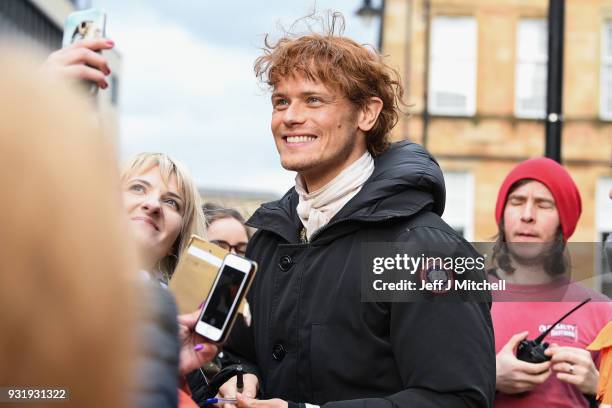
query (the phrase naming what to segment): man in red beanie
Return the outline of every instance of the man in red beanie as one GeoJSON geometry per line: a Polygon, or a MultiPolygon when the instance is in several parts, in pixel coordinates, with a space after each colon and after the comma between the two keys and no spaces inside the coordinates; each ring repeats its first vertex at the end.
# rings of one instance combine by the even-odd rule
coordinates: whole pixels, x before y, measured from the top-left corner
{"type": "Polygon", "coordinates": [[[496,268],[489,272],[490,281],[505,280],[507,289],[503,294],[506,299],[496,298],[492,308],[496,348],[496,393],[495,407],[588,407],[596,391],[599,374],[597,368],[598,356],[585,350],[599,332],[612,318],[612,307],[605,296],[567,280],[568,264],[564,255],[566,242],[573,233],[581,213],[581,197],[573,180],[565,168],[552,160],[543,157],[520,162],[506,177],[499,191],[495,212],[499,231],[493,255],[496,268]],[[545,340],[553,344],[544,352],[552,360],[538,364],[517,360],[516,348],[523,339],[536,337],[587,296],[600,301],[589,303],[568,317],[554,328],[545,340]],[[541,302],[552,299],[551,294],[556,293],[562,283],[564,297],[558,301],[541,302]]]}

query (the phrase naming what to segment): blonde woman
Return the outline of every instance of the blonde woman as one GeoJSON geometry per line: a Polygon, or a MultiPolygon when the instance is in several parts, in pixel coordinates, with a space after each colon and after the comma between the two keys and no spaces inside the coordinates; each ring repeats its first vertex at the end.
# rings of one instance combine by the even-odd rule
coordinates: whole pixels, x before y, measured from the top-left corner
{"type": "Polygon", "coordinates": [[[205,236],[205,225],[200,196],[189,172],[181,163],[162,153],[141,153],[133,158],[126,166],[121,177],[124,207],[128,217],[130,231],[136,245],[141,268],[166,284],[172,275],[180,256],[186,247],[192,234],[205,236]]]}
{"type": "MultiPolygon", "coordinates": [[[[179,162],[162,153],[141,153],[130,160],[121,176],[123,202],[130,232],[137,249],[140,268],[165,285],[169,280],[193,233],[204,237],[205,225],[199,194],[188,170],[179,162]]],[[[143,380],[139,386],[147,392],[139,393],[138,406],[160,406],[160,401],[172,402],[169,398],[175,391],[177,374],[183,377],[212,359],[218,350],[192,331],[197,319],[197,313],[178,317],[181,344],[178,364],[164,357],[177,334],[169,332],[177,312],[169,292],[158,287],[150,287],[155,298],[150,302],[158,318],[157,324],[145,327],[149,339],[142,351],[157,363],[145,366],[139,377],[143,380]]],[[[179,407],[195,406],[189,395],[189,389],[185,385],[178,393],[179,407]]]]}

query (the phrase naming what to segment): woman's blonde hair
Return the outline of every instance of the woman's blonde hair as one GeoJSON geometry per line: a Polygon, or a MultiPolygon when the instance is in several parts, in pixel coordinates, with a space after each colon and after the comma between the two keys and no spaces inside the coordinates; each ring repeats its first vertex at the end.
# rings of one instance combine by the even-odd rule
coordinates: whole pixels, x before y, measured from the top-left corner
{"type": "Polygon", "coordinates": [[[158,167],[162,178],[167,184],[172,176],[176,177],[179,193],[184,201],[184,209],[183,220],[180,233],[172,248],[171,253],[160,260],[158,267],[161,275],[166,281],[171,277],[180,257],[183,253],[187,246],[191,235],[195,234],[201,237],[205,237],[205,224],[201,198],[198,192],[197,187],[188,169],[180,162],[163,153],[140,153],[132,158],[125,166],[121,176],[121,181],[125,182],[132,176],[138,173],[145,172],[154,167],[158,167]]]}
{"type": "MultiPolygon", "coordinates": [[[[44,78],[31,63],[19,62],[0,51],[0,161],[3,167],[0,176],[3,198],[0,202],[0,258],[2,262],[0,282],[0,382],[2,386],[68,389],[68,400],[61,406],[78,407],[127,407],[133,369],[133,304],[138,302],[129,284],[130,274],[135,280],[136,270],[121,204],[119,179],[113,147],[101,133],[95,115],[84,107],[91,103],[50,78],[44,78]]],[[[31,406],[57,406],[56,402],[40,400],[31,406]]]]}

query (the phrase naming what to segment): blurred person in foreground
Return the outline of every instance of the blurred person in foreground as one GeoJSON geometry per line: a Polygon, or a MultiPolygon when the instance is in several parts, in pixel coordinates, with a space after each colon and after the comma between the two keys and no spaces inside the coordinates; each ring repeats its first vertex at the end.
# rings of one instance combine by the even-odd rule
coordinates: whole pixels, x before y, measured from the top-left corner
{"type": "Polygon", "coordinates": [[[126,231],[119,199],[119,185],[112,148],[89,118],[93,114],[87,109],[88,101],[78,96],[51,78],[41,76],[30,63],[14,61],[10,54],[0,55],[0,162],[2,166],[0,177],[4,192],[0,210],[0,256],[2,263],[0,280],[0,387],[68,389],[68,400],[59,404],[53,400],[37,400],[27,406],[128,407],[130,390],[133,386],[132,369],[137,348],[134,330],[136,315],[132,311],[140,299],[127,283],[136,269],[126,231]]]}
{"type": "Polygon", "coordinates": [[[436,161],[421,146],[405,141],[390,145],[388,137],[398,118],[403,92],[399,75],[384,62],[383,56],[334,31],[343,25],[342,17],[334,13],[325,33],[287,34],[275,42],[266,41],[263,55],[255,62],[255,74],[271,87],[271,129],[283,168],[297,172],[296,184],[280,201],[263,204],[247,223],[257,229],[248,246],[246,256],[257,261],[260,267],[248,296],[253,318],[251,328],[255,353],[238,352],[230,339],[225,349],[236,353],[244,364],[248,361],[254,374],[245,375],[244,393],[237,394],[235,377],[220,389],[223,397],[238,396],[238,407],[290,407],[319,405],[330,408],[437,407],[489,407],[493,399],[495,374],[493,340],[489,309],[487,302],[442,301],[441,297],[415,302],[361,302],[362,243],[379,242],[425,245],[445,242],[466,256],[476,251],[440,219],[446,198],[442,173],[436,161]],[[258,386],[261,399],[255,401],[258,386]]]}
{"type": "MultiPolygon", "coordinates": [[[[204,222],[197,191],[189,173],[180,163],[163,154],[144,153],[134,157],[125,167],[120,177],[123,202],[123,217],[127,216],[127,229],[135,248],[136,268],[148,272],[142,276],[150,277],[166,285],[192,232],[204,235],[204,222]]],[[[178,382],[188,373],[213,358],[217,351],[217,347],[206,342],[193,332],[198,312],[178,317],[171,294],[153,281],[144,280],[141,307],[144,318],[137,326],[140,345],[136,365],[137,379],[131,402],[135,406],[176,407],[178,396],[180,405],[188,406],[191,402],[185,384],[178,382]],[[177,391],[179,385],[183,385],[182,390],[177,391]]],[[[104,89],[104,85],[91,76],[94,70],[98,71],[95,75],[106,75],[111,71],[104,69],[106,59],[92,51],[112,47],[113,43],[105,39],[98,39],[74,44],[68,48],[59,50],[48,56],[42,71],[54,77],[94,80],[104,89]]]]}
{"type": "Polygon", "coordinates": [[[491,270],[488,277],[493,281],[506,280],[507,290],[496,297],[492,309],[497,355],[496,407],[586,407],[593,403],[599,376],[597,369],[599,354],[585,350],[600,331],[612,318],[612,305],[607,297],[568,279],[570,267],[565,254],[567,242],[576,228],[581,212],[581,198],[578,188],[565,168],[551,159],[537,157],[518,164],[506,177],[499,191],[495,213],[499,231],[494,250],[494,258],[497,268],[491,270]],[[516,359],[516,348],[520,342],[528,337],[532,340],[588,296],[593,300],[566,318],[544,339],[552,344],[544,353],[553,360],[535,364],[516,359]]]}

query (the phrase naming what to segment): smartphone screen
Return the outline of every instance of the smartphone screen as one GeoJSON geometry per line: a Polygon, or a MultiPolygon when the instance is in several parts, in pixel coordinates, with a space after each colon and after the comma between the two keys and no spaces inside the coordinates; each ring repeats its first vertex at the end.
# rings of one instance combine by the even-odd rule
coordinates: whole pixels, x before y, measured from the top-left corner
{"type": "Polygon", "coordinates": [[[246,280],[247,274],[230,266],[225,265],[205,310],[202,316],[201,321],[210,325],[222,331],[231,310],[234,308],[237,297],[241,289],[242,284],[246,280]]]}
{"type": "Polygon", "coordinates": [[[224,259],[223,264],[218,273],[195,328],[197,333],[214,342],[224,343],[230,332],[238,310],[238,306],[246,294],[257,268],[257,263],[233,254],[227,254],[224,259]]]}

